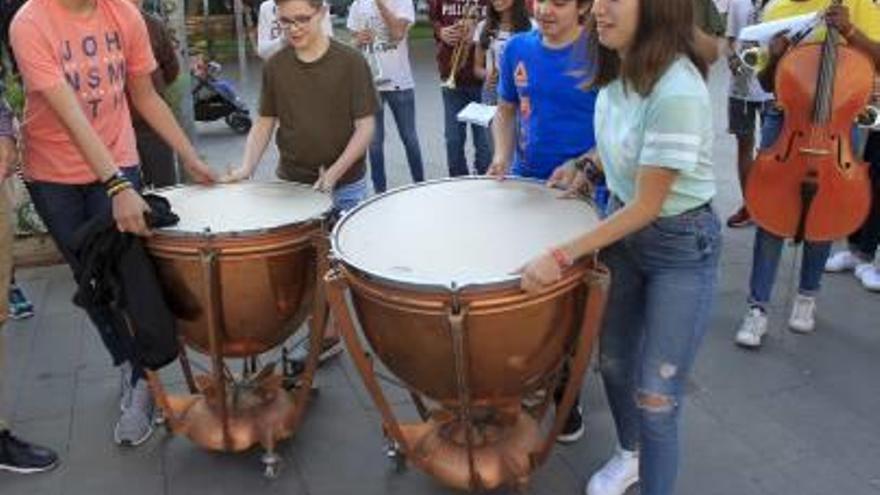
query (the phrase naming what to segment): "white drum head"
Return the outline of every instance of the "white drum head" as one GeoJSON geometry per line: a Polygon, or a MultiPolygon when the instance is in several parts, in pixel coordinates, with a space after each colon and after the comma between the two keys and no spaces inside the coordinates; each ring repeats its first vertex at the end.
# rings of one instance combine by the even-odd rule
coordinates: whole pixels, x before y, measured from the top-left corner
{"type": "Polygon", "coordinates": [[[598,214],[583,200],[559,199],[560,191],[548,188],[543,183],[519,179],[497,180],[481,176],[428,182],[392,191],[369,201],[352,210],[335,226],[332,242],[336,256],[355,269],[394,284],[430,288],[456,288],[514,283],[519,280],[518,270],[532,258],[553,246],[589,231],[599,222],[598,214]]]}
{"type": "Polygon", "coordinates": [[[315,191],[306,185],[289,182],[241,182],[208,186],[181,186],[164,189],[156,192],[171,202],[172,211],[180,217],[179,224],[160,230],[164,234],[196,235],[201,234],[239,234],[260,232],[317,219],[331,208],[331,200],[329,196],[315,191]]]}

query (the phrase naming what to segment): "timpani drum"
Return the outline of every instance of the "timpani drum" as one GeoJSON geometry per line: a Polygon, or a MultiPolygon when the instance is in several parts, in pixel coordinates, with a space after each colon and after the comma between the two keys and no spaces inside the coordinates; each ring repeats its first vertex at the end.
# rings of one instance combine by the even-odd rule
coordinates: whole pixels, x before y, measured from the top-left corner
{"type": "Polygon", "coordinates": [[[609,275],[593,258],[582,259],[566,270],[561,280],[536,294],[523,293],[518,271],[531,259],[558,243],[586,232],[600,221],[593,208],[583,200],[559,200],[560,192],[529,180],[470,177],[424,183],[388,192],[355,208],[337,224],[331,237],[333,268],[328,276],[328,295],[334,316],[338,319],[351,356],[382,416],[392,456],[408,460],[450,486],[468,490],[490,489],[506,484],[521,485],[546,458],[579,389],[601,316],[609,275]],[[355,319],[374,354],[407,387],[423,420],[401,424],[387,401],[355,330],[355,319]],[[545,420],[565,365],[572,372],[552,421],[545,420]],[[351,290],[350,311],[344,297],[344,288],[351,290]]]}
{"type": "Polygon", "coordinates": [[[154,376],[151,382],[173,432],[185,434],[198,444],[213,450],[242,451],[259,442],[267,451],[267,475],[273,475],[277,465],[274,443],[293,434],[303,413],[318,356],[309,356],[307,368],[291,393],[282,386],[283,377],[275,371],[275,362],[259,368],[258,356],[283,344],[311,314],[311,338],[320,339],[327,309],[316,278],[326,270],[326,240],[322,218],[332,205],[329,197],[303,185],[286,182],[245,182],[213,186],[183,186],[160,190],[180,219],[178,225],[158,230],[146,241],[177,322],[182,345],[210,357],[213,369],[211,375],[193,376],[184,350],[181,361],[192,393],[185,395],[168,395],[154,376]],[[225,362],[227,358],[243,358],[244,372],[233,374],[225,362]]]}

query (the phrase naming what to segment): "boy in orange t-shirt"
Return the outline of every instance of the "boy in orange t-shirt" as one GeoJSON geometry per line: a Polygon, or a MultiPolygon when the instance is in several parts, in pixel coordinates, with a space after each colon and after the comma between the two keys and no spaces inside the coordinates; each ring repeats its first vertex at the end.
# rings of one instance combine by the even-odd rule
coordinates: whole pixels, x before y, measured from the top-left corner
{"type": "MultiPolygon", "coordinates": [[[[112,213],[119,231],[143,235],[148,233],[144,217],[149,208],[138,193],[139,181],[138,157],[128,104],[132,104],[143,118],[180,155],[187,170],[200,182],[213,182],[213,173],[200,159],[163,101],[152,87],[151,74],[156,67],[144,21],[131,3],[117,0],[30,0],[15,16],[10,27],[10,41],[26,88],[26,108],[22,129],[24,149],[23,172],[34,206],[76,275],[80,269],[71,251],[73,233],[94,216],[112,213]]],[[[128,332],[114,329],[108,308],[89,310],[90,316],[122,374],[122,414],[113,433],[117,444],[139,445],[151,435],[153,405],[142,370],[134,361],[134,343],[128,332]]]]}

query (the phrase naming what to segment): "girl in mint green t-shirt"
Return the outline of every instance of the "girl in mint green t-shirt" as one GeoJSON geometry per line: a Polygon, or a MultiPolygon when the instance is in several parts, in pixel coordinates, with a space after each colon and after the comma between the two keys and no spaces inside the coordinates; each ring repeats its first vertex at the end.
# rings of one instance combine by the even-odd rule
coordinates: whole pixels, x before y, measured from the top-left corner
{"type": "MultiPolygon", "coordinates": [[[[708,64],[697,57],[692,0],[595,0],[592,8],[594,33],[597,37],[597,74],[590,84],[601,88],[596,105],[595,125],[598,155],[612,195],[606,220],[574,239],[562,239],[557,247],[531,261],[522,272],[522,287],[533,292],[558,280],[573,260],[601,249],[599,258],[612,272],[600,343],[600,366],[619,441],[617,453],[589,479],[587,495],[620,494],[640,479],[642,495],[668,495],[674,493],[679,457],[678,423],[686,380],[707,324],[715,291],[721,244],[720,223],[710,203],[716,192],[711,157],[713,135],[710,100],[704,80],[708,64]]],[[[558,170],[549,182],[576,188],[585,182],[584,174],[567,168],[558,170]]]]}

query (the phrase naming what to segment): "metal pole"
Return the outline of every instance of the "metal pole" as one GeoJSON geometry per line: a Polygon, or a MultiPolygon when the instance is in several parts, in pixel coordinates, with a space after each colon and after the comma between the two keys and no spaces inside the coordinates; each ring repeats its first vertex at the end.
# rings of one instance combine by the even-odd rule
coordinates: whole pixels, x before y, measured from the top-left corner
{"type": "Polygon", "coordinates": [[[247,67],[246,52],[247,34],[245,31],[243,23],[243,6],[241,0],[234,0],[234,8],[235,24],[237,45],[239,68],[239,84],[242,89],[247,85],[247,67]]]}

